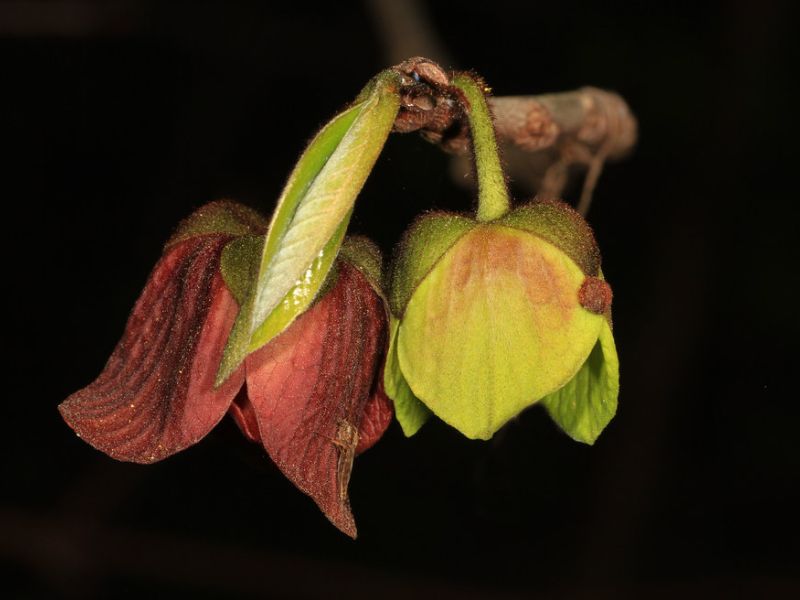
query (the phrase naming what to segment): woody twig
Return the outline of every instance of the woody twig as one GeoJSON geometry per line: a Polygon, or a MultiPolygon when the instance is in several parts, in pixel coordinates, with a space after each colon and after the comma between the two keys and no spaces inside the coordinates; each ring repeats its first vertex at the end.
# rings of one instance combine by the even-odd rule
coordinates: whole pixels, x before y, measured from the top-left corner
{"type": "Polygon", "coordinates": [[[555,160],[544,171],[538,191],[541,196],[560,196],[567,182],[569,167],[573,165],[583,165],[587,170],[577,210],[584,215],[588,210],[594,189],[606,160],[615,160],[626,156],[635,145],[637,133],[637,123],[623,98],[615,93],[591,87],[585,87],[575,91],[537,96],[501,97],[489,99],[495,113],[498,135],[508,143],[525,152],[539,152],[548,149],[555,160]]]}
{"type": "MultiPolygon", "coordinates": [[[[590,205],[592,194],[606,160],[615,160],[626,156],[635,145],[637,134],[637,123],[626,102],[619,94],[591,87],[586,87],[570,92],[533,96],[493,97],[489,99],[498,137],[503,145],[507,168],[513,179],[535,190],[540,196],[560,198],[568,181],[571,167],[578,166],[586,170],[582,192],[578,204],[578,211],[585,215],[590,205]]],[[[450,85],[450,75],[437,64],[426,59],[417,57],[403,62],[395,68],[404,75],[403,105],[395,125],[395,131],[402,132],[418,131],[428,140],[441,146],[445,151],[458,155],[466,155],[469,151],[468,129],[464,118],[462,101],[450,85]]]]}

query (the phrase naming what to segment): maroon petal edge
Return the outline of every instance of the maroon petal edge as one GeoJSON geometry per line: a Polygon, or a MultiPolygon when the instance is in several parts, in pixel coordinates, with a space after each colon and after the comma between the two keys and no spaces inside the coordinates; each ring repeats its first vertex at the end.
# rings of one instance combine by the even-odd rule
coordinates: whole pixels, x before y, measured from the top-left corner
{"type": "Polygon", "coordinates": [[[358,432],[358,443],[355,450],[357,455],[362,453],[374,446],[381,438],[390,425],[394,414],[393,403],[384,392],[382,370],[381,375],[377,377],[373,392],[366,405],[358,432]]]}
{"type": "Polygon", "coordinates": [[[357,531],[350,507],[347,489],[353,460],[358,444],[357,435],[385,347],[387,323],[383,303],[362,274],[355,267],[341,261],[335,285],[315,305],[296,320],[293,325],[264,347],[248,357],[245,362],[248,396],[256,415],[263,445],[280,470],[301,490],[311,497],[330,521],[343,532],[355,539],[357,531]]]}
{"type": "Polygon", "coordinates": [[[115,459],[140,463],[153,463],[193,445],[207,434],[225,414],[244,380],[244,370],[240,369],[218,389],[214,389],[214,380],[224,347],[238,310],[238,305],[226,286],[219,270],[220,255],[229,236],[202,236],[188,239],[167,249],[155,267],[129,318],[123,335],[102,372],[95,381],[67,398],[58,408],[64,419],[82,439],[115,459]]]}
{"type": "Polygon", "coordinates": [[[262,442],[255,410],[247,395],[245,386],[236,397],[230,407],[229,412],[231,416],[243,434],[249,441],[257,443],[262,442]]]}

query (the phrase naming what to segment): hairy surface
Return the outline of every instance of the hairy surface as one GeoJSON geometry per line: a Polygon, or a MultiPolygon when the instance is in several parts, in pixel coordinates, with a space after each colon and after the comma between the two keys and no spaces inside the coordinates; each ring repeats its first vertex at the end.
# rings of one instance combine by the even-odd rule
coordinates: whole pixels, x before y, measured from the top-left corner
{"type": "Polygon", "coordinates": [[[70,396],[58,407],[66,422],[88,443],[116,459],[141,463],[152,463],[193,445],[208,433],[224,415],[243,382],[243,369],[235,374],[220,388],[214,389],[214,378],[227,337],[239,307],[226,287],[219,272],[220,255],[229,238],[225,236],[195,236],[170,247],[156,265],[130,316],[123,335],[102,372],[94,382],[70,396]]]}
{"type": "MultiPolygon", "coordinates": [[[[383,303],[362,274],[350,264],[341,262],[338,278],[331,290],[289,328],[267,345],[245,360],[248,397],[255,413],[262,444],[281,471],[300,489],[312,498],[332,523],[351,537],[357,536],[346,490],[353,458],[359,445],[357,435],[344,435],[361,426],[386,344],[386,316],[383,303]]],[[[362,430],[371,438],[375,435],[372,410],[377,410],[380,422],[386,418],[386,405],[370,409],[369,427],[362,430]]]]}

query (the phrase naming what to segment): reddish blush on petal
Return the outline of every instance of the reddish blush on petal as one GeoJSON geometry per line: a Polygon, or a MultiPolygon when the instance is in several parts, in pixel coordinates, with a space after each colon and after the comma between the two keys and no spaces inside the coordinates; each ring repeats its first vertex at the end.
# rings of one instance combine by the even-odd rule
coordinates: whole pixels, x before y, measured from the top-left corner
{"type": "Polygon", "coordinates": [[[386,344],[386,316],[383,303],[362,274],[348,263],[340,260],[336,282],[326,294],[279,336],[245,360],[248,396],[255,410],[263,445],[282,472],[301,490],[310,496],[334,525],[349,536],[356,537],[356,530],[347,492],[352,463],[358,443],[358,432],[386,344]]]}
{"type": "Polygon", "coordinates": [[[128,320],[123,336],[97,379],[65,400],[59,407],[62,416],[82,439],[115,459],[141,463],[153,463],[192,445],[207,434],[225,414],[244,380],[244,369],[240,370],[218,388],[214,389],[214,380],[224,347],[238,310],[238,305],[226,286],[219,271],[219,260],[228,236],[201,236],[192,238],[168,248],[154,269],[128,320]]]}

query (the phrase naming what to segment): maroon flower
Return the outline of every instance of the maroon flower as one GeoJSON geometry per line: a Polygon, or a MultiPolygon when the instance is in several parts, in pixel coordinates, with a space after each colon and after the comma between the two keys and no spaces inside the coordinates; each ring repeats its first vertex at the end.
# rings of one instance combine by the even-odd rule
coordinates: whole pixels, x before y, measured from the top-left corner
{"type": "Polygon", "coordinates": [[[236,203],[221,200],[204,206],[183,222],[166,246],[130,316],[123,335],[98,379],[69,397],[58,407],[64,419],[86,442],[116,459],[140,463],[157,462],[200,441],[229,411],[247,438],[261,443],[285,476],[313,499],[336,527],[354,538],[357,533],[346,493],[354,455],[372,446],[383,434],[392,418],[392,406],[380,384],[379,369],[386,350],[386,313],[383,301],[359,267],[340,256],[325,292],[279,336],[246,358],[245,363],[220,386],[214,387],[215,376],[239,307],[221,268],[223,249],[237,237],[264,235],[265,222],[258,214],[236,203]]]}

